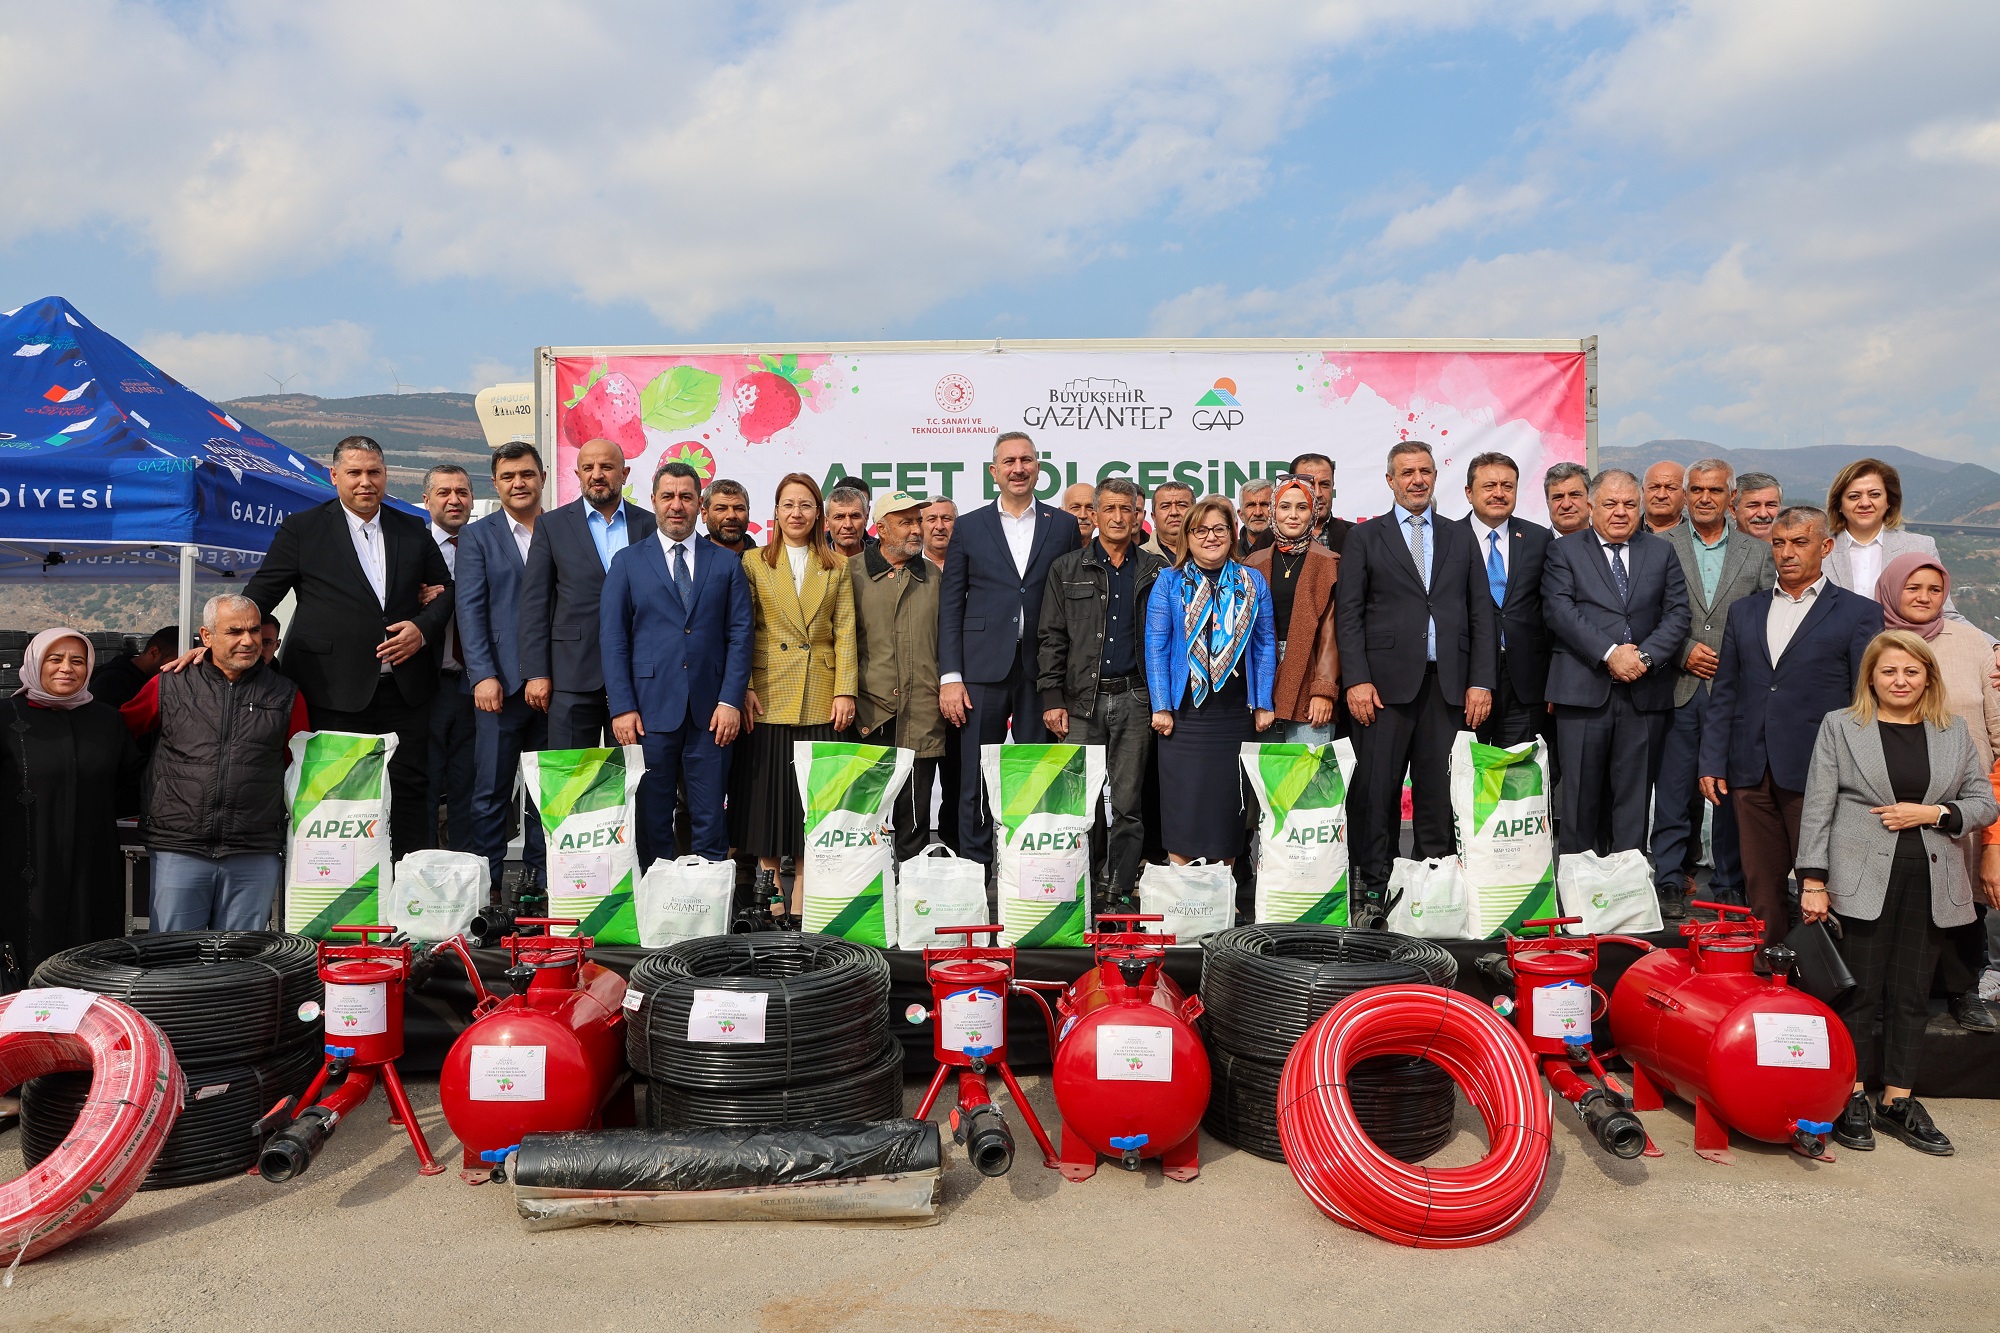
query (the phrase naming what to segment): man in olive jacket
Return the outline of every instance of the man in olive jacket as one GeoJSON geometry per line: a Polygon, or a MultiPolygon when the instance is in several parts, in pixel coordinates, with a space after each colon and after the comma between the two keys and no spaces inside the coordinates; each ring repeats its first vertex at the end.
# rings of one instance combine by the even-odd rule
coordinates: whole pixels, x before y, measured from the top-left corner
{"type": "Polygon", "coordinates": [[[1148,760],[1152,748],[1151,707],[1144,671],[1144,631],[1147,597],[1166,561],[1132,541],[1143,507],[1135,482],[1114,476],[1097,487],[1097,536],[1080,550],[1061,555],[1052,566],[1040,606],[1038,687],[1043,697],[1045,727],[1057,741],[1103,745],[1113,815],[1104,836],[1107,885],[1113,900],[1132,896],[1144,848],[1142,806],[1148,760]]]}
{"type": "Polygon", "coordinates": [[[911,749],[916,757],[912,772],[897,798],[892,820],[898,862],[918,855],[930,838],[931,793],[945,749],[946,729],[939,707],[937,642],[940,576],[924,557],[923,501],[899,490],[875,500],[872,517],[880,542],[848,559],[854,590],[858,679],[855,726],[861,742],[911,749]]]}

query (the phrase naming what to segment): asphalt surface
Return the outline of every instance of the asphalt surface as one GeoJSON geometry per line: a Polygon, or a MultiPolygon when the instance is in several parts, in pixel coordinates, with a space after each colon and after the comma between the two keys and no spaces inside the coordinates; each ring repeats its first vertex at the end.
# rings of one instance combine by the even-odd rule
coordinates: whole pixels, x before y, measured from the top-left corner
{"type": "MultiPolygon", "coordinates": [[[[1340,1227],[1312,1208],[1285,1168],[1204,1138],[1201,1179],[1185,1184],[1109,1168],[1076,1185],[1039,1166],[1022,1126],[1009,1114],[1025,1154],[1006,1178],[984,1179],[951,1155],[939,1226],[904,1231],[775,1224],[589,1227],[529,1235],[516,1218],[510,1187],[419,1177],[406,1140],[378,1100],[338,1132],[308,1175],[282,1187],[251,1177],[140,1195],[95,1232],[21,1269],[0,1298],[0,1328],[52,1333],[329,1327],[371,1330],[754,1330],[758,1333],[1000,1333],[1124,1333],[1234,1329],[1617,1327],[1626,1330],[1992,1328],[2000,1285],[2000,1102],[1938,1101],[1931,1108],[1960,1152],[1933,1160],[1894,1142],[1823,1165],[1738,1139],[1733,1166],[1710,1165],[1692,1153],[1692,1116],[1679,1105],[1645,1117],[1665,1157],[1631,1164],[1607,1158],[1562,1108],[1546,1190],[1533,1218],[1516,1234],[1472,1251],[1410,1251],[1340,1227]]],[[[411,1087],[439,1160],[458,1160],[431,1083],[411,1087]]],[[[1475,1161],[1484,1144],[1462,1106],[1459,1137],[1434,1163],[1475,1161]]],[[[0,1173],[18,1172],[18,1133],[0,1136],[0,1173]]],[[[1049,1125],[1056,1123],[1044,1080],[1026,1080],[1049,1125]]]]}

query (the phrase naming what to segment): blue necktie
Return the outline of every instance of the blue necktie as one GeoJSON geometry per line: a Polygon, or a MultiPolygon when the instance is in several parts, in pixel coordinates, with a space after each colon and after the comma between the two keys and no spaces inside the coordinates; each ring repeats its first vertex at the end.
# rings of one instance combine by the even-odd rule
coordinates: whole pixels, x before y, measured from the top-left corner
{"type": "Polygon", "coordinates": [[[676,590],[681,600],[684,609],[691,608],[693,590],[690,570],[687,561],[687,551],[685,546],[676,545],[675,550],[675,565],[673,574],[676,590]]]}
{"type": "Polygon", "coordinates": [[[1624,560],[1625,544],[1619,543],[1610,545],[1611,557],[1611,566],[1615,585],[1622,601],[1629,602],[1629,579],[1624,560]]]}
{"type": "Polygon", "coordinates": [[[1499,548],[1499,535],[1497,531],[1489,531],[1489,553],[1486,564],[1486,569],[1493,599],[1497,608],[1504,606],[1507,588],[1507,572],[1499,548]]]}

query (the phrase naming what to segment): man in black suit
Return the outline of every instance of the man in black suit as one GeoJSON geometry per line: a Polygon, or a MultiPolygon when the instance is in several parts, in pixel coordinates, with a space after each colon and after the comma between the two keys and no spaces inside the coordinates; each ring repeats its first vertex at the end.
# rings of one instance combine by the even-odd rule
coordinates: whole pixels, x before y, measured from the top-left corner
{"type": "Polygon", "coordinates": [[[1429,445],[1407,440],[1391,447],[1386,478],[1397,504],[1385,515],[1358,525],[1346,536],[1339,581],[1335,585],[1336,630],[1348,710],[1358,728],[1358,763],[1348,803],[1351,848],[1361,896],[1354,915],[1357,924],[1380,924],[1400,826],[1400,796],[1405,768],[1410,771],[1413,793],[1414,857],[1446,857],[1454,848],[1447,775],[1452,738],[1461,725],[1476,730],[1490,713],[1496,656],[1493,602],[1466,525],[1441,519],[1431,508],[1437,472],[1429,445]]]}
{"type": "Polygon", "coordinates": [[[1471,508],[1466,521],[1496,609],[1494,681],[1496,686],[1492,708],[1477,737],[1483,743],[1504,748],[1522,743],[1542,732],[1546,719],[1545,694],[1550,648],[1540,600],[1544,558],[1553,534],[1546,528],[1515,516],[1519,468],[1505,453],[1490,452],[1477,455],[1468,466],[1466,492],[1471,508]]]}
{"type": "Polygon", "coordinates": [[[583,445],[576,461],[581,498],[547,512],[537,521],[521,583],[519,656],[527,703],[548,714],[548,746],[555,749],[589,748],[612,743],[605,738],[610,723],[600,654],[599,609],[605,573],[616,553],[655,535],[656,523],[651,512],[622,498],[630,468],[617,444],[595,439],[583,445]]]}
{"type": "Polygon", "coordinates": [[[956,520],[941,582],[938,645],[941,711],[950,724],[963,729],[961,753],[960,851],[966,858],[992,864],[992,824],[981,779],[981,747],[1006,741],[1010,716],[1015,742],[1044,743],[1048,740],[1039,690],[1037,633],[1044,587],[1056,558],[1081,546],[1078,522],[1063,510],[1034,500],[1041,462],[1031,438],[1022,432],[1007,432],[996,441],[990,473],[1000,492],[999,499],[956,520]]]}
{"type": "Polygon", "coordinates": [[[424,520],[386,506],[387,470],[380,445],[366,436],[350,436],[336,444],[331,464],[336,500],[292,514],[279,527],[260,568],[243,591],[263,612],[271,612],[290,593],[297,600],[279,656],[279,669],[299,687],[315,730],[397,735],[397,747],[387,770],[392,794],[391,841],[395,858],[433,843],[435,810],[427,811],[430,704],[439,687],[439,650],[455,607],[449,570],[424,520]],[[426,605],[423,599],[427,587],[441,589],[426,605]]]}
{"type": "Polygon", "coordinates": [[[1591,526],[1552,542],[1545,555],[1542,591],[1544,617],[1554,642],[1545,697],[1556,706],[1557,741],[1564,778],[1558,790],[1559,850],[1565,855],[1593,849],[1608,802],[1608,852],[1645,848],[1651,792],[1673,703],[1678,655],[1690,625],[1689,601],[1679,558],[1670,542],[1642,530],[1640,484],[1632,472],[1611,469],[1600,472],[1591,484],[1591,526]]]}

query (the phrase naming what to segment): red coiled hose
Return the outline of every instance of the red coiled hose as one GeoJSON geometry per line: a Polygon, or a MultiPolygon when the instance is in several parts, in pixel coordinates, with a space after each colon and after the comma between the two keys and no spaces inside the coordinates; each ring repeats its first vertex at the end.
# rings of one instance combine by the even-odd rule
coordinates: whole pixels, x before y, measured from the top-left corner
{"type": "MultiPolygon", "coordinates": [[[[82,1112],[59,1148],[18,1177],[0,1186],[0,1265],[35,1258],[78,1237],[115,1213],[135,1192],[157,1158],[184,1103],[184,1081],[170,1044],[159,1028],[128,1005],[95,996],[73,1032],[30,1030],[0,1033],[0,1092],[13,1089],[29,1078],[64,1071],[91,1070],[91,1087],[82,1112]]],[[[32,990],[0,997],[0,1016],[47,993],[32,990]]]]}
{"type": "Polygon", "coordinates": [[[1550,1109],[1526,1044],[1513,1027],[1468,996],[1440,987],[1410,984],[1373,987],[1355,993],[1324,1014],[1295,1046],[1285,1064],[1279,1091],[1278,1128],[1287,1161],[1303,1190],[1324,1213],[1343,1224],[1400,1244],[1426,1248],[1458,1248],[1493,1241],[1520,1225],[1540,1195],[1550,1151],[1550,1109]],[[1388,1054],[1430,1059],[1451,1074],[1485,1122],[1490,1148],[1484,1159],[1470,1166],[1433,1168],[1403,1163],[1381,1151],[1360,1127],[1346,1089],[1347,1073],[1360,1061],[1388,1054]]]}

